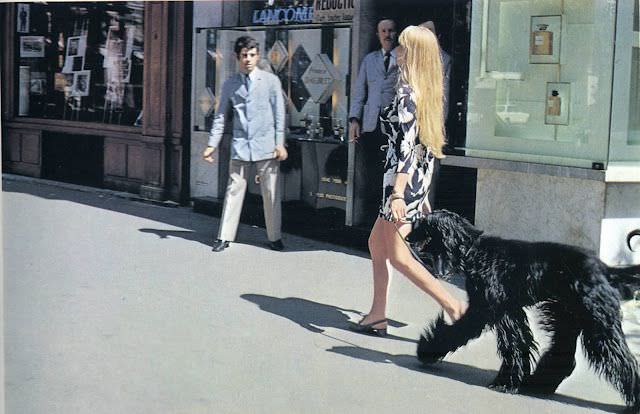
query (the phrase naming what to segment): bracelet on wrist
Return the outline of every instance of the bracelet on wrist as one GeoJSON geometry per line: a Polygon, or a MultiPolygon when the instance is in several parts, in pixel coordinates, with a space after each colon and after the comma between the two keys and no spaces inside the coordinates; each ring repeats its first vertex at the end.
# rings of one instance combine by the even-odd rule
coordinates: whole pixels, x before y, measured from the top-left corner
{"type": "Polygon", "coordinates": [[[392,193],[390,197],[391,202],[392,201],[397,200],[403,200],[404,202],[404,196],[398,193],[392,193]]]}

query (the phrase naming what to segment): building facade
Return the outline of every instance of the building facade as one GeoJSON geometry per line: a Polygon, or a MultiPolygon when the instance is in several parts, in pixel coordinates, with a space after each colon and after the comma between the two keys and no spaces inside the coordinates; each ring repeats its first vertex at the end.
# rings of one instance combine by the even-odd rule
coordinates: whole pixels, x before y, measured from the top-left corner
{"type": "MultiPolygon", "coordinates": [[[[300,202],[317,209],[330,208],[341,210],[345,225],[370,228],[372,217],[364,217],[366,194],[366,176],[361,145],[348,142],[348,110],[352,87],[355,83],[361,59],[369,52],[380,47],[375,35],[377,21],[382,15],[395,19],[400,27],[435,19],[441,43],[457,61],[452,72],[452,85],[449,102],[453,110],[447,125],[451,137],[463,136],[466,127],[463,104],[466,97],[467,71],[469,56],[469,30],[468,21],[470,1],[433,0],[429,1],[401,0],[393,3],[381,0],[323,1],[229,1],[194,2],[192,89],[192,111],[191,196],[196,200],[218,200],[223,197],[227,178],[228,152],[223,145],[213,167],[202,160],[200,155],[206,144],[213,117],[215,100],[225,79],[237,69],[232,50],[233,41],[242,34],[250,34],[259,41],[262,54],[261,66],[280,77],[287,104],[287,128],[286,135],[290,156],[282,165],[283,177],[282,183],[285,202],[300,202]]],[[[447,167],[456,172],[456,181],[471,177],[475,186],[475,170],[447,167]]],[[[475,202],[471,191],[464,200],[467,204],[475,202]]],[[[249,186],[249,192],[258,194],[259,188],[254,184],[249,186]]],[[[453,199],[462,199],[453,193],[453,199]]]]}
{"type": "Polygon", "coordinates": [[[190,40],[191,7],[189,3],[169,2],[104,2],[40,3],[3,4],[2,62],[3,168],[7,172],[133,192],[155,200],[169,199],[180,200],[187,196],[185,168],[189,144],[187,122],[189,65],[183,63],[190,58],[184,51],[190,40]]]}
{"type": "Polygon", "coordinates": [[[452,157],[451,162],[478,170],[475,223],[488,231],[505,237],[570,243],[596,251],[604,261],[612,265],[640,263],[640,172],[639,17],[638,2],[629,0],[607,1],[544,1],[473,0],[472,4],[467,131],[463,149],[466,157],[452,157]]]}
{"type": "MultiPolygon", "coordinates": [[[[3,158],[5,171],[64,180],[71,176],[95,177],[88,184],[132,191],[150,198],[221,202],[227,182],[228,140],[224,138],[213,166],[201,159],[222,82],[237,69],[231,46],[239,35],[249,33],[261,43],[262,67],[280,77],[287,104],[287,144],[291,157],[282,164],[284,201],[320,209],[338,209],[346,226],[367,226],[363,216],[365,167],[358,144],[348,143],[347,116],[351,91],[363,55],[376,48],[375,23],[382,16],[394,18],[401,27],[433,19],[442,49],[452,57],[447,126],[448,146],[438,182],[436,205],[461,212],[487,232],[510,238],[564,242],[595,250],[610,265],[640,263],[640,26],[638,2],[631,0],[518,0],[273,0],[263,1],[216,0],[191,2],[63,3],[21,3],[3,6],[3,85],[12,85],[3,89],[3,158]]],[[[248,191],[259,194],[254,182],[248,191]]]]}

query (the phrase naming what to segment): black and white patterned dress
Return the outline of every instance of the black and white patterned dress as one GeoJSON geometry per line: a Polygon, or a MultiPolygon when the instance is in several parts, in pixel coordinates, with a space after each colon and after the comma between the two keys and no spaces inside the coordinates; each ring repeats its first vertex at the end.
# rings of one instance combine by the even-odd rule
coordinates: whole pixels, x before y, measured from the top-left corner
{"type": "Polygon", "coordinates": [[[383,195],[379,215],[388,221],[392,221],[392,217],[390,205],[390,196],[392,192],[396,173],[405,173],[409,175],[407,184],[405,188],[404,197],[407,206],[405,221],[413,222],[432,210],[428,198],[435,158],[430,148],[428,148],[421,144],[417,133],[416,108],[414,93],[410,85],[402,84],[399,88],[393,102],[382,111],[380,118],[382,132],[388,137],[388,143],[383,181],[383,195]]]}

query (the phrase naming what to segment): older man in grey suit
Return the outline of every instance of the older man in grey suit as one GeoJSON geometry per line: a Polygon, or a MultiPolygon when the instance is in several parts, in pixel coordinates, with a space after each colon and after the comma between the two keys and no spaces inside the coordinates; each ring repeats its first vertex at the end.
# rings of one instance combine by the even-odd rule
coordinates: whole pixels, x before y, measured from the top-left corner
{"type": "Polygon", "coordinates": [[[395,96],[398,73],[395,50],[397,35],[396,23],[391,19],[383,18],[378,21],[376,32],[381,48],[366,55],[361,63],[352,97],[349,114],[350,125],[349,130],[349,137],[352,142],[358,141],[362,133],[362,141],[367,180],[366,179],[365,210],[366,219],[374,221],[382,195],[382,178],[384,171],[385,154],[380,147],[387,144],[387,138],[381,133],[379,123],[379,116],[382,109],[390,104],[395,96]]]}
{"type": "Polygon", "coordinates": [[[203,152],[204,159],[212,163],[212,156],[222,137],[228,108],[233,109],[233,128],[229,169],[229,179],[224,200],[222,217],[217,239],[213,245],[213,251],[220,252],[229,246],[230,242],[235,240],[238,225],[247,186],[247,176],[255,166],[260,183],[268,239],[273,250],[280,250],[284,248],[281,238],[281,197],[278,184],[279,170],[279,162],[287,158],[287,152],[284,146],[285,112],[280,80],[276,76],[256,67],[260,59],[259,46],[256,40],[249,36],[242,36],[236,40],[234,48],[239,64],[239,72],[235,74],[223,84],[207,148],[203,152]]]}

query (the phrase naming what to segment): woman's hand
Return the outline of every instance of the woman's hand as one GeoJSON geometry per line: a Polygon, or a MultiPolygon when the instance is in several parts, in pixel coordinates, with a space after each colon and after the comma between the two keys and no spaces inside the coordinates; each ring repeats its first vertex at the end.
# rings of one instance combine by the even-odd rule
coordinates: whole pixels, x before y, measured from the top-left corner
{"type": "Polygon", "coordinates": [[[391,201],[390,208],[391,206],[392,219],[396,222],[403,221],[406,215],[406,204],[403,198],[396,198],[391,201]]]}

